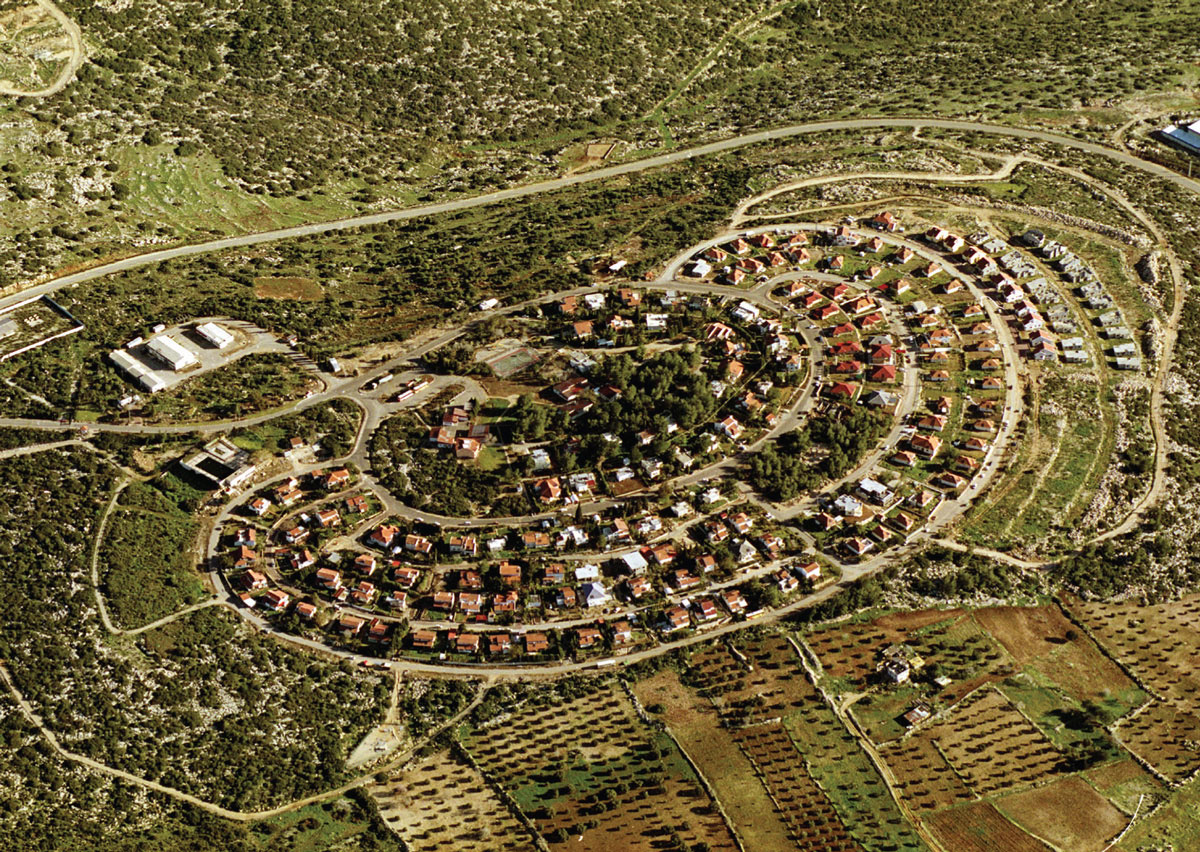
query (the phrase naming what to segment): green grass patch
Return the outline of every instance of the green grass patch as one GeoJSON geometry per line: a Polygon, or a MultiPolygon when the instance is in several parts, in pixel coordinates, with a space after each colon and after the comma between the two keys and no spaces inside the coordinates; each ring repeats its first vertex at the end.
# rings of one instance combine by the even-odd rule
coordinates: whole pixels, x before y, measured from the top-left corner
{"type": "Polygon", "coordinates": [[[99,570],[101,589],[115,624],[126,629],[137,627],[162,617],[204,598],[204,588],[192,564],[192,545],[197,532],[197,522],[162,496],[143,485],[131,498],[137,508],[117,507],[109,518],[99,555],[99,570]]]}

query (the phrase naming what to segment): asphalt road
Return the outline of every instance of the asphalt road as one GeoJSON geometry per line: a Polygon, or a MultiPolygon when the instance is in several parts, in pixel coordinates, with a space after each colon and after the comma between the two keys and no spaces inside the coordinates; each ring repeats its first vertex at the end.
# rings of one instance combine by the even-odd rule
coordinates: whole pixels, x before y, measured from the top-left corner
{"type": "Polygon", "coordinates": [[[636,173],[674,163],[735,150],[760,143],[823,132],[851,130],[871,131],[892,128],[929,128],[974,132],[1047,142],[1102,156],[1167,180],[1200,195],[1200,182],[1122,151],[1082,140],[1045,131],[966,121],[924,118],[878,118],[814,122],[753,133],[643,159],[469,197],[337,220],[219,239],[144,253],[57,278],[21,291],[20,298],[53,293],[63,287],[85,282],[117,272],[131,270],[170,259],[371,225],[416,219],[438,214],[461,211],[636,173]]]}

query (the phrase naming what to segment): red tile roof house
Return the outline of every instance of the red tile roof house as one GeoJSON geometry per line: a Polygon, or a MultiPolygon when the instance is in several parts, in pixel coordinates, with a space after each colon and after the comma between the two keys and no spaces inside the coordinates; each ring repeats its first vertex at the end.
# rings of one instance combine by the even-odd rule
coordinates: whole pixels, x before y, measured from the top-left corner
{"type": "Polygon", "coordinates": [[[652,585],[648,578],[640,576],[629,578],[625,581],[631,598],[637,600],[652,591],[652,585]]]}
{"type": "Polygon", "coordinates": [[[332,491],[343,488],[349,484],[351,476],[348,470],[344,468],[340,468],[329,473],[325,478],[323,483],[326,490],[332,491]]]}
{"type": "Polygon", "coordinates": [[[601,640],[602,636],[599,630],[594,627],[589,626],[577,628],[575,632],[579,648],[589,648],[594,646],[601,640]]]}
{"type": "Polygon", "coordinates": [[[730,613],[734,615],[745,612],[748,607],[747,603],[739,590],[735,588],[726,590],[722,593],[721,599],[723,604],[730,613]]]}
{"type": "Polygon", "coordinates": [[[830,386],[829,391],[829,395],[833,397],[844,398],[852,398],[857,391],[857,385],[850,382],[837,382],[830,386]]]}
{"type": "Polygon", "coordinates": [[[290,597],[287,593],[277,589],[270,589],[261,598],[264,606],[275,612],[282,612],[286,610],[290,604],[290,597]]]}
{"type": "Polygon", "coordinates": [[[367,539],[367,544],[384,549],[388,548],[399,533],[399,528],[394,526],[386,525],[382,525],[373,530],[367,539]]]}
{"type": "Polygon", "coordinates": [[[887,211],[882,211],[871,218],[871,224],[877,228],[889,231],[896,231],[899,227],[899,222],[891,212],[887,211]]]}
{"type": "Polygon", "coordinates": [[[329,568],[322,568],[317,570],[315,576],[318,583],[327,589],[335,591],[341,587],[342,583],[340,572],[329,568]]]}
{"type": "Polygon", "coordinates": [[[915,435],[910,439],[909,443],[914,452],[926,459],[931,459],[935,457],[940,449],[942,441],[937,435],[915,435]]]}
{"type": "Polygon", "coordinates": [[[404,547],[406,551],[414,552],[419,554],[426,555],[431,554],[433,546],[431,541],[421,536],[411,534],[405,535],[404,547]]]}
{"type": "Polygon", "coordinates": [[[341,519],[340,514],[337,509],[330,508],[318,511],[316,515],[319,525],[326,528],[340,525],[341,519]]]}
{"type": "Polygon", "coordinates": [[[685,569],[677,569],[672,576],[672,583],[678,590],[682,591],[699,585],[700,581],[698,578],[692,575],[685,569]]]}
{"type": "Polygon", "coordinates": [[[933,484],[947,489],[956,490],[966,485],[967,480],[956,474],[948,472],[943,472],[932,480],[933,484]]]}
{"type": "Polygon", "coordinates": [[[394,582],[406,588],[410,588],[416,583],[420,576],[420,571],[414,567],[408,566],[400,566],[393,571],[392,578],[394,582]]]}
{"type": "Polygon", "coordinates": [[[387,640],[389,631],[389,624],[378,619],[373,619],[369,624],[367,640],[376,643],[381,643],[387,640]]]}
{"type": "Polygon", "coordinates": [[[910,291],[912,284],[907,278],[901,278],[890,282],[887,286],[888,290],[895,296],[899,296],[910,291]]]}
{"type": "Polygon", "coordinates": [[[261,517],[263,515],[269,510],[272,505],[270,501],[265,498],[260,497],[253,500],[250,504],[250,510],[256,515],[261,517]]]}
{"type": "Polygon", "coordinates": [[[410,640],[413,648],[424,650],[432,650],[437,642],[438,635],[437,631],[431,630],[415,630],[410,635],[410,640]]]}
{"type": "Polygon", "coordinates": [[[626,644],[632,641],[632,629],[630,623],[625,620],[614,622],[611,627],[612,633],[612,637],[614,644],[621,645],[626,644]]]}
{"type": "Polygon", "coordinates": [[[434,593],[432,601],[434,608],[445,611],[449,611],[454,608],[455,598],[455,593],[447,591],[441,591],[434,593]]]}
{"type": "Polygon", "coordinates": [[[506,585],[512,586],[516,586],[520,584],[522,576],[522,571],[520,565],[506,560],[500,563],[498,570],[500,581],[506,585]]]}
{"type": "Polygon", "coordinates": [[[458,635],[456,639],[456,651],[460,653],[469,654],[475,654],[479,652],[481,641],[481,634],[464,632],[458,635]]]}
{"type": "Polygon", "coordinates": [[[253,570],[248,570],[241,578],[240,584],[244,589],[252,591],[266,589],[268,585],[268,580],[266,576],[253,570]]]}
{"type": "Polygon", "coordinates": [[[768,234],[764,233],[760,233],[749,238],[749,242],[756,247],[765,249],[772,248],[775,244],[774,239],[768,234]]]}
{"type": "Polygon", "coordinates": [[[897,372],[895,367],[891,365],[882,365],[872,369],[868,375],[868,380],[872,382],[881,383],[893,382],[896,380],[897,372]]]}
{"type": "Polygon", "coordinates": [[[355,603],[361,606],[368,606],[372,605],[377,594],[376,586],[368,581],[363,580],[356,586],[351,595],[355,603]]]}
{"type": "Polygon", "coordinates": [[[470,615],[477,614],[483,611],[484,600],[482,594],[471,592],[463,592],[458,594],[458,600],[459,608],[464,612],[470,615]]]}
{"type": "Polygon", "coordinates": [[[739,513],[728,519],[729,525],[739,533],[744,535],[749,533],[753,527],[753,522],[751,518],[744,513],[739,513]]]}
{"type": "Polygon", "coordinates": [[[529,633],[524,635],[525,649],[528,655],[543,653],[549,649],[549,643],[546,634],[542,633],[529,633]]]}
{"type": "Polygon", "coordinates": [[[689,623],[688,611],[679,606],[675,606],[668,609],[664,614],[664,619],[663,632],[673,632],[687,627],[689,623]]]}
{"type": "Polygon", "coordinates": [[[357,636],[367,624],[366,620],[347,614],[343,614],[338,620],[337,625],[337,629],[342,633],[348,636],[357,636]]]}
{"type": "Polygon", "coordinates": [[[291,566],[293,570],[303,570],[308,568],[315,564],[315,558],[309,550],[304,549],[297,553],[291,554],[289,558],[291,566]]]}
{"type": "Polygon", "coordinates": [[[719,613],[715,604],[710,598],[705,598],[696,602],[693,611],[698,621],[703,622],[709,621],[717,617],[719,613]]]}
{"type": "Polygon", "coordinates": [[[494,655],[505,654],[510,651],[512,642],[510,634],[505,633],[489,634],[488,641],[488,647],[489,653],[494,655]]]}
{"type": "Polygon", "coordinates": [[[534,489],[539,499],[543,502],[549,502],[561,498],[561,484],[557,476],[552,478],[542,479],[535,483],[534,489]]]}
{"type": "Polygon", "coordinates": [[[317,613],[317,608],[312,602],[297,602],[295,610],[299,618],[306,621],[310,621],[314,619],[317,613]]]}

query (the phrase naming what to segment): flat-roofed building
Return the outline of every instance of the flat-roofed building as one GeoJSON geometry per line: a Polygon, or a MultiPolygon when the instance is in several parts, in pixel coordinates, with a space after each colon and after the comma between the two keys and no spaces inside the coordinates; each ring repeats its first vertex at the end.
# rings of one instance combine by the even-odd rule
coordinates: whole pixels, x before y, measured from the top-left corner
{"type": "Polygon", "coordinates": [[[147,350],[155,357],[173,370],[177,372],[199,363],[195,356],[177,341],[168,335],[163,334],[152,338],[147,345],[147,350]]]}
{"type": "Polygon", "coordinates": [[[214,346],[218,349],[224,349],[231,345],[234,341],[233,335],[223,327],[213,322],[208,322],[196,326],[195,332],[206,341],[214,346]]]}

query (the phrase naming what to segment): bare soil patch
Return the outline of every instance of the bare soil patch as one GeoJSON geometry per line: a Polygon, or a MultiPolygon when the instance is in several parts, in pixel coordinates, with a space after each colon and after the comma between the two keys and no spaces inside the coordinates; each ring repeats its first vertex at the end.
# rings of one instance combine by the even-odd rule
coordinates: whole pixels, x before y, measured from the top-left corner
{"type": "Polygon", "coordinates": [[[947,849],[958,852],[1049,852],[1049,847],[1020,829],[1002,815],[990,804],[981,802],[943,811],[937,814],[928,821],[928,826],[936,839],[947,849]]]}
{"type": "Polygon", "coordinates": [[[1089,785],[1076,777],[1068,777],[1046,786],[1004,798],[999,803],[1002,810],[1024,829],[1062,849],[1068,849],[1074,852],[1098,852],[1125,827],[1129,819],[1089,785]]]}
{"type": "Polygon", "coordinates": [[[294,277],[260,277],[254,279],[255,296],[261,299],[294,300],[299,301],[320,301],[324,296],[324,291],[316,280],[304,277],[292,276],[294,277]]]}

